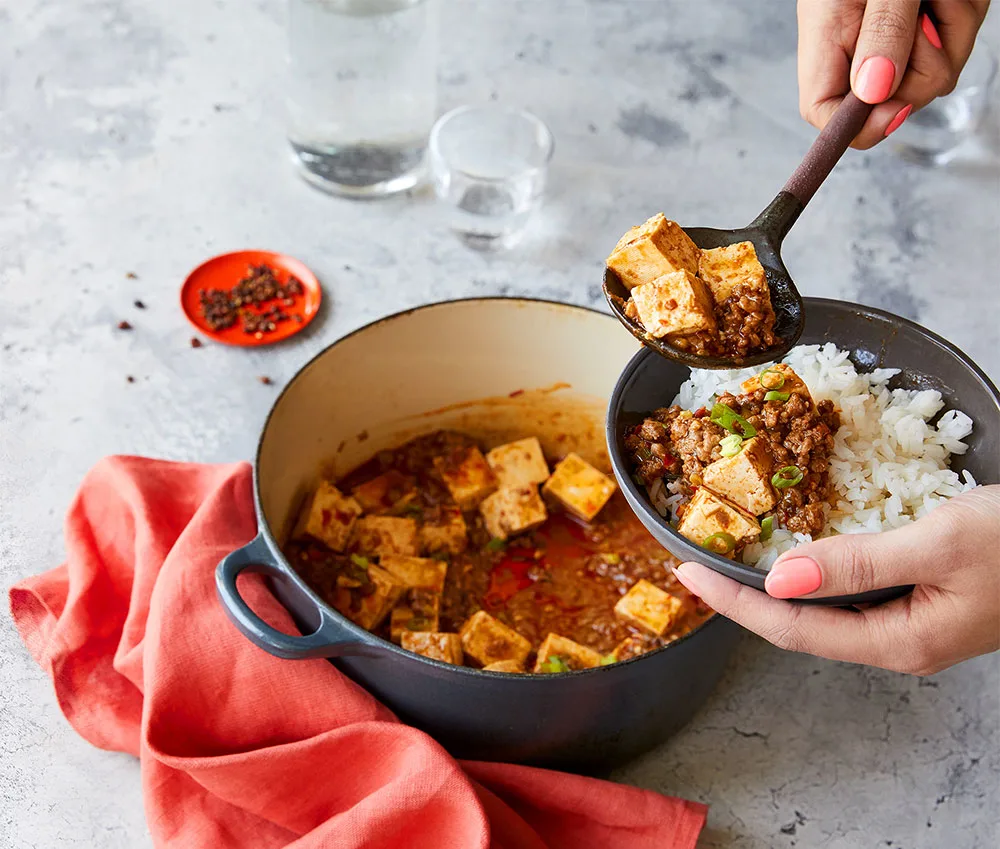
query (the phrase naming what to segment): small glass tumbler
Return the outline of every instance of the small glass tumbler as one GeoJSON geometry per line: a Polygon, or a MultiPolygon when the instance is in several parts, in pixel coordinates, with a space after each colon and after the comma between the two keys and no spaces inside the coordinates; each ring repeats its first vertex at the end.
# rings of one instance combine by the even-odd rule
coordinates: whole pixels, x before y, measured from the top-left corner
{"type": "Polygon", "coordinates": [[[906,159],[923,164],[945,164],[953,157],[958,147],[977,130],[989,106],[991,89],[997,74],[997,59],[980,39],[976,44],[952,94],[936,99],[922,109],[912,114],[891,137],[893,150],[906,159]]]}
{"type": "Polygon", "coordinates": [[[424,159],[428,134],[436,114],[436,82],[439,0],[289,0],[288,37],[289,74],[287,96],[288,136],[299,173],[313,185],[330,192],[355,197],[377,197],[412,188],[425,173],[424,159]]]}
{"type": "Polygon", "coordinates": [[[541,203],[554,144],[551,132],[541,120],[528,112],[492,105],[479,107],[461,107],[442,116],[432,129],[429,142],[431,170],[437,196],[447,206],[450,226],[467,246],[480,250],[493,250],[513,246],[523,235],[532,213],[541,203]]]}

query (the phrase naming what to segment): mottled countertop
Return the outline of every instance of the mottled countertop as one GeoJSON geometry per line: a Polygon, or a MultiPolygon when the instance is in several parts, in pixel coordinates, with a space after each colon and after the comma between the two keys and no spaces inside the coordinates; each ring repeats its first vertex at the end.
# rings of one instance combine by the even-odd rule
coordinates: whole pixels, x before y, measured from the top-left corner
{"type": "MultiPolygon", "coordinates": [[[[493,99],[530,108],[550,123],[557,141],[549,198],[530,238],[510,254],[471,254],[443,229],[427,192],[365,205],[318,194],[292,175],[280,121],[284,6],[279,2],[102,0],[77,5],[21,0],[0,4],[0,281],[2,285],[0,582],[4,585],[61,561],[61,517],[84,472],[105,453],[133,453],[209,461],[248,458],[276,390],[310,356],[346,332],[376,317],[431,300],[482,294],[525,294],[597,306],[604,249],[629,225],[662,208],[681,221],[738,225],[752,218],[780,186],[814,135],[796,112],[794,3],[729,0],[536,3],[451,0],[445,13],[440,108],[493,99]],[[325,285],[328,307],[300,340],[271,350],[192,349],[176,295],[186,271],[209,255],[245,246],[289,251],[313,267],[325,285]],[[136,326],[130,334],[115,329],[121,318],[136,326]]],[[[674,739],[615,775],[620,780],[711,804],[703,847],[892,847],[898,849],[995,846],[1000,758],[998,657],[981,658],[925,680],[784,653],[747,635],[721,686],[698,717],[674,739]]],[[[903,162],[887,150],[847,155],[785,243],[787,264],[804,293],[857,300],[912,317],[964,347],[995,379],[1000,375],[998,288],[1000,136],[993,116],[985,134],[947,168],[929,170],[903,162]]],[[[2,616],[0,623],[0,848],[139,847],[147,845],[137,762],[84,744],[63,719],[46,679],[2,616]]],[[[995,12],[988,38],[1000,43],[995,12]]]]}

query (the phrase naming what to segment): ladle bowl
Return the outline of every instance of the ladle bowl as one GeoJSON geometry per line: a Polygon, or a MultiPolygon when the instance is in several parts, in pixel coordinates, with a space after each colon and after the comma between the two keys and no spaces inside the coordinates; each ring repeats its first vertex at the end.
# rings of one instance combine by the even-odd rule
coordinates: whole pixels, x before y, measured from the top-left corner
{"type": "Polygon", "coordinates": [[[796,344],[804,328],[803,301],[782,260],[780,251],[783,240],[809,201],[862,128],[873,107],[849,92],[829,122],[819,134],[800,164],[779,193],[763,212],[745,228],[728,230],[702,227],[682,228],[701,250],[721,247],[744,241],[752,242],[765,272],[776,320],[774,330],[778,342],[775,346],[740,357],[705,356],[675,347],[668,339],[654,337],[637,321],[627,316],[624,309],[630,293],[617,274],[608,267],[605,271],[603,289],[611,310],[623,325],[645,346],[665,357],[693,368],[722,369],[746,367],[780,359],[796,344]]]}

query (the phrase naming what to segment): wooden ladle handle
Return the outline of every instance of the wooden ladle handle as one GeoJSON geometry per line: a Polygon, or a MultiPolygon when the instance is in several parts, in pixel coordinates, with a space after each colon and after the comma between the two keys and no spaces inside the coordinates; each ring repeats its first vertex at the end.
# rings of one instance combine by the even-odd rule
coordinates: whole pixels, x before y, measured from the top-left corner
{"type": "Polygon", "coordinates": [[[783,191],[792,195],[805,207],[862,128],[874,106],[864,102],[849,91],[827,124],[819,134],[801,162],[784,186],[783,191]]]}

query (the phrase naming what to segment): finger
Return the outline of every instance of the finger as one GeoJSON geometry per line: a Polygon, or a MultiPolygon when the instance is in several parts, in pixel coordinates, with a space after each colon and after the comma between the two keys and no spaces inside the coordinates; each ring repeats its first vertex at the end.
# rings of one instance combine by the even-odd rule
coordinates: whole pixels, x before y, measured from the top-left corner
{"type": "Polygon", "coordinates": [[[889,99],[897,89],[903,77],[915,38],[920,0],[869,0],[866,6],[851,69],[851,85],[854,92],[861,100],[871,104],[879,104],[889,99]]]}
{"type": "Polygon", "coordinates": [[[893,99],[912,106],[915,111],[921,109],[935,98],[947,93],[953,89],[957,76],[951,60],[943,47],[934,25],[925,12],[921,16],[922,28],[917,34],[909,59],[906,71],[893,99]]]}
{"type": "Polygon", "coordinates": [[[918,661],[910,656],[899,622],[904,621],[906,600],[902,599],[880,607],[870,613],[804,605],[776,599],[715,572],[697,563],[685,563],[673,571],[679,581],[714,610],[783,649],[808,653],[834,660],[862,663],[894,669],[916,668],[918,661]]]}
{"type": "MultiPolygon", "coordinates": [[[[944,52],[955,71],[952,82],[952,88],[960,71],[968,60],[974,46],[977,34],[982,24],[990,4],[988,0],[966,0],[959,2],[952,0],[935,0],[930,4],[933,14],[932,29],[937,32],[944,52]]],[[[926,36],[929,32],[926,22],[921,17],[921,27],[926,36]]]]}
{"type": "Polygon", "coordinates": [[[799,0],[797,9],[798,25],[798,76],[800,113],[805,120],[820,129],[824,126],[833,110],[849,89],[850,58],[853,54],[864,13],[865,0],[839,3],[819,2],[815,0],[799,0]]]}

